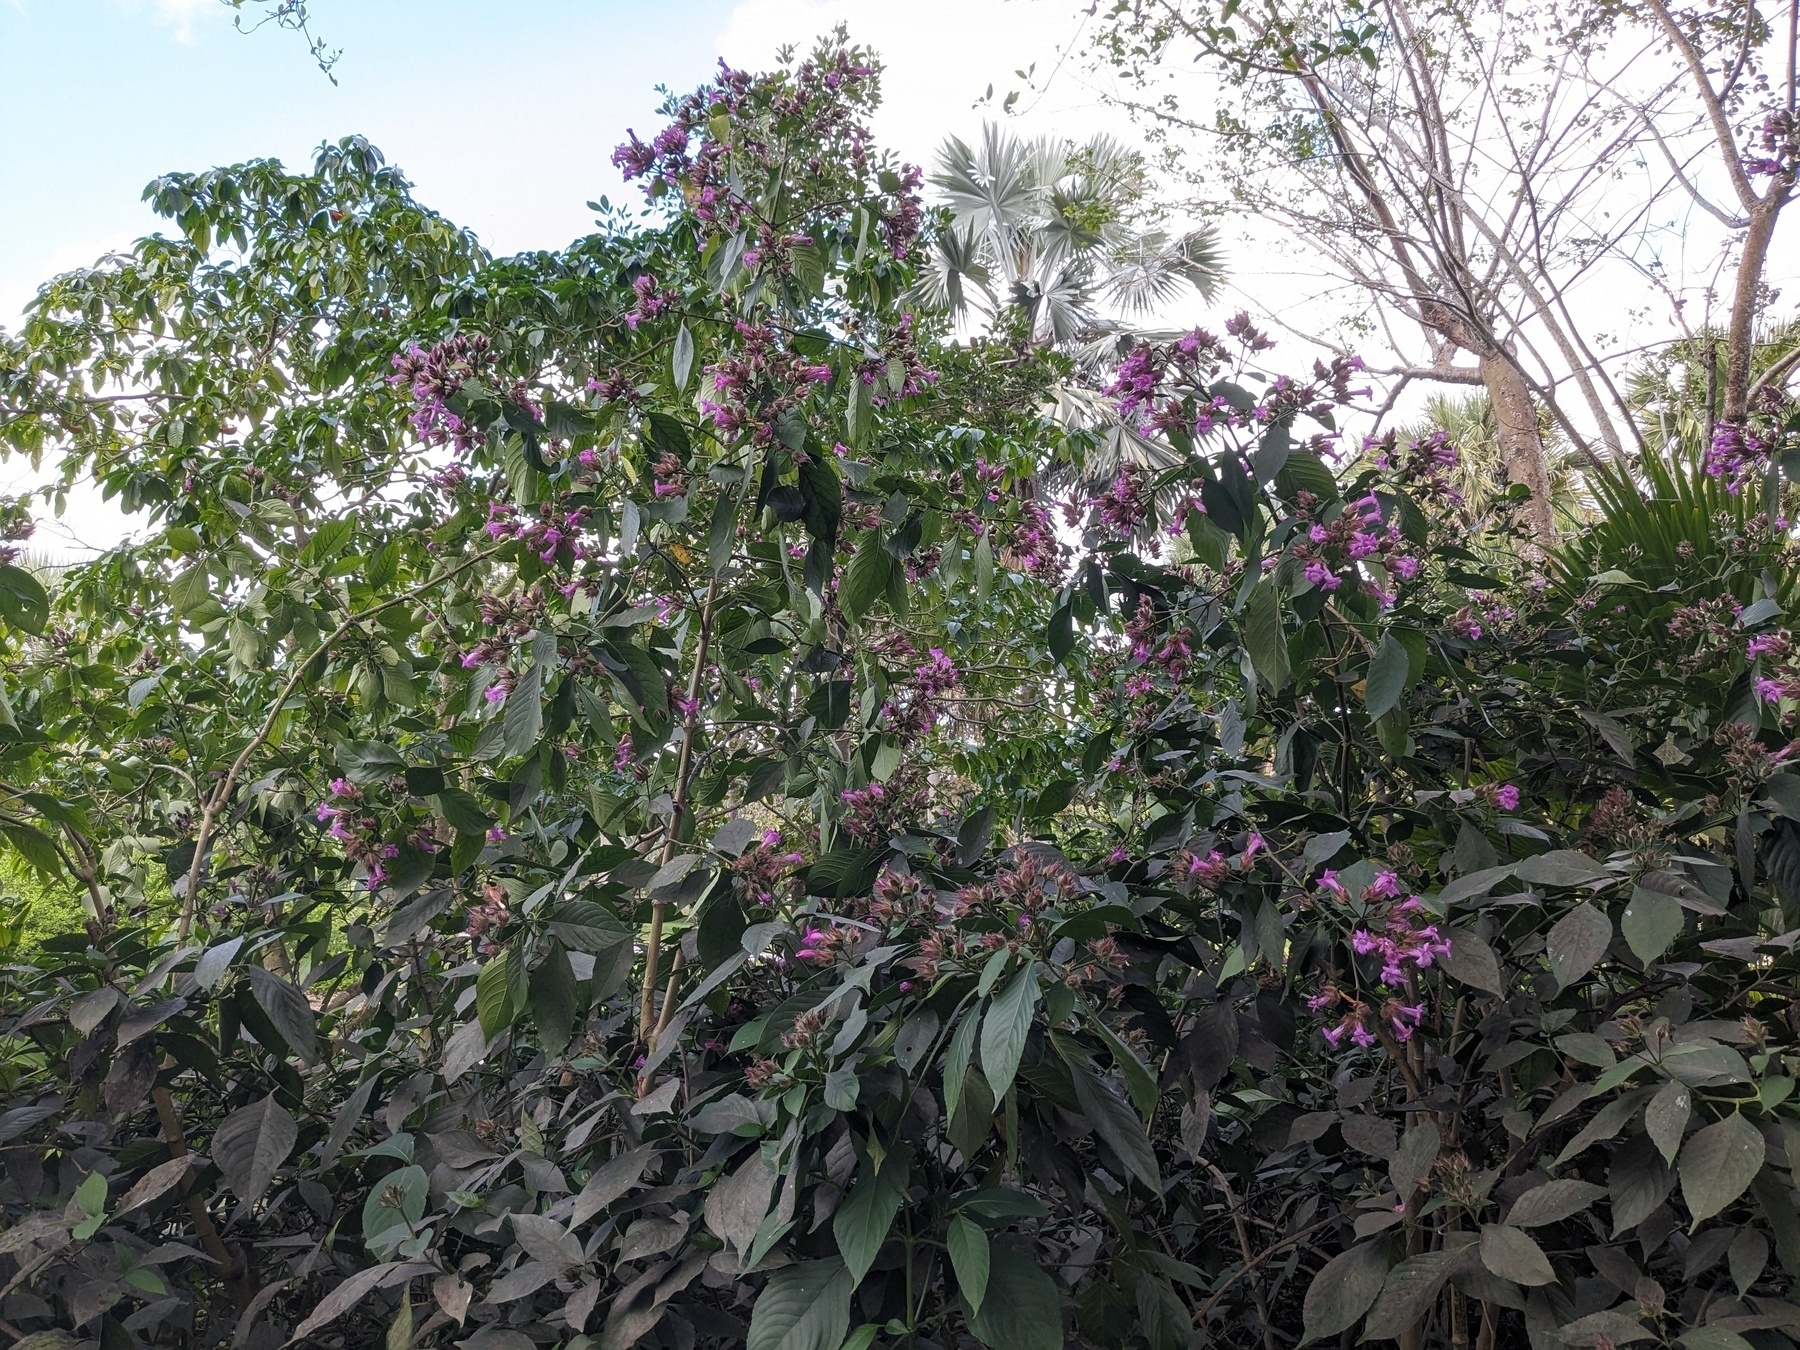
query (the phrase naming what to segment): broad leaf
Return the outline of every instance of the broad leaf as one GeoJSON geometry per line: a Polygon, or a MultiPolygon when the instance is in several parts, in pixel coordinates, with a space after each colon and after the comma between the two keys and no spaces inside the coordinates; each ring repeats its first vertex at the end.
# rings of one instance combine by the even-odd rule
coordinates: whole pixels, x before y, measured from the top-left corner
{"type": "Polygon", "coordinates": [[[1064,1342],[1060,1296],[1054,1280],[1036,1263],[1002,1245],[990,1248],[988,1280],[981,1308],[969,1320],[970,1329],[992,1350],[1062,1350],[1064,1342]]]}
{"type": "Polygon", "coordinates": [[[1693,1134],[1679,1154],[1678,1170],[1682,1192],[1695,1228],[1706,1219],[1718,1213],[1743,1193],[1764,1163],[1766,1150],[1762,1135],[1743,1115],[1735,1113],[1693,1134]]]}
{"type": "Polygon", "coordinates": [[[753,1307],[745,1350],[838,1350],[849,1328],[851,1296],[855,1283],[841,1258],[832,1257],[820,1260],[804,1261],[781,1268],[772,1274],[753,1307]]]}
{"type": "Polygon", "coordinates": [[[210,1154],[235,1194],[247,1204],[254,1205],[263,1197],[281,1165],[286,1162],[299,1136],[296,1121],[270,1094],[258,1102],[235,1111],[222,1122],[214,1134],[210,1154]]]}
{"type": "Polygon", "coordinates": [[[1352,1326],[1369,1309],[1382,1289],[1390,1264],[1387,1240],[1378,1238],[1341,1253],[1328,1262],[1314,1277],[1306,1292],[1303,1307],[1304,1335],[1302,1343],[1335,1336],[1352,1326]]]}

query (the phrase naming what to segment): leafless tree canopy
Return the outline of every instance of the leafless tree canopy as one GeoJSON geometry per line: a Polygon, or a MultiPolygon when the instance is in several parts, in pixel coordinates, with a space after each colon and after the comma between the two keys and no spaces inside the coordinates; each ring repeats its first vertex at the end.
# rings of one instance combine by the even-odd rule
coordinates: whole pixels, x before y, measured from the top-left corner
{"type": "Polygon", "coordinates": [[[1567,5],[1478,0],[1474,4],[1285,0],[1128,0],[1112,10],[1099,47],[1123,80],[1125,94],[1206,204],[1275,222],[1357,296],[1337,341],[1360,346],[1393,381],[1390,401],[1413,380],[1483,386],[1493,406],[1508,474],[1531,488],[1541,534],[1552,529],[1539,410],[1585,456],[1632,454],[1654,441],[1623,390],[1627,369],[1647,350],[1723,329],[1723,379],[1715,404],[1720,419],[1741,422],[1750,403],[1750,352],[1769,293],[1770,240],[1795,184],[1795,4],[1771,15],[1748,3],[1673,9],[1663,0],[1567,5]]]}

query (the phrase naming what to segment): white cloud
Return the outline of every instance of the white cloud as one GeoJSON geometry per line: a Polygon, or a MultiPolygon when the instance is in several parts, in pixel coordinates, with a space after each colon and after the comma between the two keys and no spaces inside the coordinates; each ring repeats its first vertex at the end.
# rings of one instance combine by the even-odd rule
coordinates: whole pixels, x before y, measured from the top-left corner
{"type": "MultiPolygon", "coordinates": [[[[197,17],[203,15],[217,15],[222,18],[227,14],[219,0],[148,0],[151,19],[160,26],[171,28],[173,39],[185,45],[191,45],[195,39],[194,23],[197,17]]],[[[140,13],[145,9],[144,0],[113,0],[128,15],[140,13]]]]}
{"type": "Polygon", "coordinates": [[[1085,15],[1069,0],[915,0],[900,6],[888,0],[742,0],[731,13],[714,45],[732,65],[756,70],[769,64],[779,46],[792,43],[802,49],[839,22],[847,24],[851,40],[874,48],[885,63],[884,105],[874,121],[878,138],[908,159],[930,165],[938,145],[951,133],[971,137],[985,120],[996,120],[1006,93],[1021,91],[1014,121],[1027,134],[1051,131],[1078,139],[1098,129],[1125,131],[1129,121],[1118,110],[1102,106],[1078,54],[1064,60],[1064,52],[1077,50],[1085,15]],[[976,107],[992,85],[993,103],[976,107]]]}

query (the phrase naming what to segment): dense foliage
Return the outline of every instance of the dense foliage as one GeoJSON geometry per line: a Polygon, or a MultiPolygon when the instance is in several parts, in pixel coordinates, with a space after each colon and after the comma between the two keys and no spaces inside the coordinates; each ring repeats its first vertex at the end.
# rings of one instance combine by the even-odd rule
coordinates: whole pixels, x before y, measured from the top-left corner
{"type": "Polygon", "coordinates": [[[51,284],[0,359],[6,444],[96,478],[148,523],[141,537],[45,588],[14,560],[3,565],[5,838],[26,862],[82,888],[90,922],[1,970],[0,1330],[30,1345],[753,1346],[1165,1347],[1393,1338],[1405,1345],[1767,1347],[1800,1325],[1793,1175],[1800,776],[1784,769],[1800,704],[1791,533],[1769,476],[1726,483],[1683,457],[1599,482],[1600,519],[1539,569],[1453,511],[1455,448],[1443,435],[1364,446],[1347,427],[1364,395],[1355,361],[1282,376],[1249,320],[1131,350],[1105,391],[1175,467],[1123,470],[1093,499],[1048,500],[1094,447],[1042,416],[1046,391],[1081,374],[1016,330],[958,344],[909,299],[930,229],[914,170],[883,157],[863,129],[879,76],[866,53],[832,43],[770,75],[726,71],[617,153],[653,204],[560,252],[490,260],[359,142],[328,148],[309,175],[261,162],[151,185],[180,234],[51,284]]]}

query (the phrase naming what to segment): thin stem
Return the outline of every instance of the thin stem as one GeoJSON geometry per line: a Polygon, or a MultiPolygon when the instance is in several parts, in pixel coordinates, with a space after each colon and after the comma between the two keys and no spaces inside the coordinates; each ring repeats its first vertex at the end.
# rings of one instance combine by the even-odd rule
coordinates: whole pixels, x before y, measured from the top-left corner
{"type": "Polygon", "coordinates": [[[255,736],[246,744],[215,791],[207,798],[195,842],[195,850],[186,881],[177,937],[184,942],[190,934],[196,912],[198,889],[203,878],[205,861],[217,818],[252,756],[270,737],[288,701],[313,665],[341,639],[368,618],[427,591],[500,552],[505,544],[482,552],[404,592],[349,617],[306,656],[297,663],[255,736]]]}
{"type": "MultiPolygon", "coordinates": [[[[687,807],[699,713],[699,690],[708,654],[719,589],[719,572],[713,572],[703,606],[694,662],[688,681],[682,740],[677,764],[675,790],[659,866],[668,864],[674,857],[687,807]]],[[[646,966],[640,1010],[639,1035],[653,1053],[655,1039],[666,1019],[659,1025],[653,1018],[662,932],[666,913],[666,901],[657,898],[653,903],[650,933],[646,945],[646,966]]]]}

